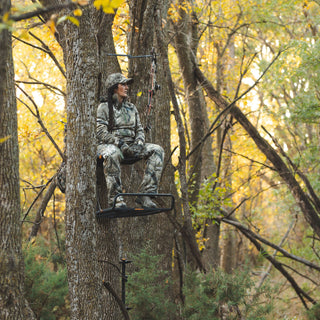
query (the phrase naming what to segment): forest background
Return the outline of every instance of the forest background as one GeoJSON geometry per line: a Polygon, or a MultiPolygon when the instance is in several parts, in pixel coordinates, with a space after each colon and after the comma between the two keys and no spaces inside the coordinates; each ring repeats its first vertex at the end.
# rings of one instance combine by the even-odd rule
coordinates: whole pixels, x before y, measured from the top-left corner
{"type": "MultiPolygon", "coordinates": [[[[1,31],[11,27],[17,106],[21,199],[18,225],[21,225],[26,299],[36,319],[281,319],[320,319],[319,292],[320,191],[319,174],[319,22],[320,4],[316,1],[97,1],[93,5],[83,1],[74,2],[72,8],[42,14],[27,20],[15,18],[39,8],[35,3],[14,0],[11,16],[2,15],[1,31]],[[95,134],[95,114],[100,96],[105,94],[104,80],[109,73],[121,71],[135,80],[129,95],[140,111],[144,123],[150,83],[151,57],[134,58],[114,54],[149,55],[153,47],[157,55],[157,82],[161,88],[154,94],[151,118],[151,131],[146,133],[147,141],[161,144],[167,153],[160,191],[174,194],[176,201],[175,211],[155,216],[107,220],[99,224],[95,218],[97,192],[103,205],[104,188],[101,169],[96,183],[95,134]],[[127,304],[134,308],[128,312],[117,298],[121,297],[121,279],[118,270],[120,259],[133,260],[126,265],[129,276],[127,304]],[[57,174],[66,168],[67,186],[65,195],[57,187],[57,174]]],[[[143,170],[140,164],[122,168],[126,191],[135,191],[143,170]]],[[[55,1],[42,1],[43,6],[62,4],[55,1]]],[[[7,144],[8,137],[0,136],[1,144],[7,144]]],[[[1,267],[2,277],[8,271],[1,267]]]]}

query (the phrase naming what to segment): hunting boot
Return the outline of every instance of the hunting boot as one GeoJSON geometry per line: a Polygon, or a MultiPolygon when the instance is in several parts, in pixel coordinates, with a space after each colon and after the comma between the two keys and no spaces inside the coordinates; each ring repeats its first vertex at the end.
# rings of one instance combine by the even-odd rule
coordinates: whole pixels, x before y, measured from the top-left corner
{"type": "Polygon", "coordinates": [[[148,208],[157,208],[157,205],[153,202],[149,196],[140,196],[136,199],[136,203],[140,204],[141,205],[143,206],[141,207],[148,208]]]}
{"type": "Polygon", "coordinates": [[[120,196],[116,198],[115,208],[122,208],[126,207],[126,204],[122,196],[120,196]]]}

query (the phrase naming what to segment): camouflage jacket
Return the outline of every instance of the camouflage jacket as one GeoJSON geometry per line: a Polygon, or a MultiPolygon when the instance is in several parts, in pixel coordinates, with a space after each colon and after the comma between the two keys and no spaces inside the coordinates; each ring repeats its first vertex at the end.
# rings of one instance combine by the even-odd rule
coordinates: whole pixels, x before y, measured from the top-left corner
{"type": "Polygon", "coordinates": [[[104,102],[99,105],[97,112],[97,134],[98,144],[111,144],[118,145],[120,140],[120,139],[127,143],[133,143],[139,140],[143,142],[145,141],[144,130],[142,126],[137,108],[131,102],[125,101],[121,104],[117,103],[113,106],[114,112],[114,123],[112,132],[108,131],[109,116],[109,112],[108,103],[104,102]]]}

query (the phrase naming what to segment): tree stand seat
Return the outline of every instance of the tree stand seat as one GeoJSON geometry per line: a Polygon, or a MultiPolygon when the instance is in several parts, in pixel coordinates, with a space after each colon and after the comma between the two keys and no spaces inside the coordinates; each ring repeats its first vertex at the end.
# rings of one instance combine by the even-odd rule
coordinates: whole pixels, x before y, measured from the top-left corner
{"type": "MultiPolygon", "coordinates": [[[[104,219],[131,217],[151,215],[159,213],[173,210],[174,206],[174,198],[172,194],[158,193],[160,194],[142,193],[120,193],[115,196],[112,208],[102,209],[101,207],[96,213],[96,217],[98,222],[103,222],[104,219]],[[164,200],[164,198],[170,198],[170,204],[166,203],[164,207],[155,208],[139,207],[115,207],[116,203],[116,199],[121,196],[124,198],[128,197],[147,196],[154,198],[159,198],[159,200],[164,200]]],[[[160,201],[163,202],[169,202],[167,201],[160,201]]]]}

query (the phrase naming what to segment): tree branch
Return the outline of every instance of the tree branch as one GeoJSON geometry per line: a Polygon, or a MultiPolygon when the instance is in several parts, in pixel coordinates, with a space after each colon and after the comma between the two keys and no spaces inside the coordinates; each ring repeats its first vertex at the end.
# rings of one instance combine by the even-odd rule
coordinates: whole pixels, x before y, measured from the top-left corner
{"type": "MultiPolygon", "coordinates": [[[[34,237],[36,237],[40,227],[41,221],[47,206],[55,190],[57,184],[56,183],[56,174],[54,177],[50,179],[49,183],[48,182],[46,186],[49,184],[48,188],[40,205],[37,211],[35,220],[33,225],[28,239],[29,241],[34,237]]],[[[41,189],[41,193],[43,192],[45,188],[41,189]]],[[[35,200],[39,198],[37,196],[35,200]]],[[[26,216],[26,214],[24,218],[25,220],[26,216]]]]}
{"type": "Polygon", "coordinates": [[[64,98],[66,95],[66,93],[57,87],[47,83],[43,82],[37,80],[32,77],[28,76],[31,77],[29,78],[35,81],[28,81],[16,80],[15,82],[19,84],[20,83],[32,85],[42,85],[47,89],[55,94],[59,94],[63,96],[64,98]]]}
{"type": "Polygon", "coordinates": [[[103,281],[103,284],[106,289],[110,292],[115,299],[119,306],[121,310],[125,320],[130,320],[130,318],[125,306],[120,298],[112,287],[110,283],[108,282],[103,281]]]}
{"type": "MultiPolygon", "coordinates": [[[[252,87],[247,90],[240,97],[230,104],[219,94],[197,66],[195,64],[195,71],[199,82],[205,90],[210,98],[217,104],[217,106],[223,110],[225,109],[231,112],[234,117],[247,132],[254,141],[256,145],[266,156],[273,165],[275,169],[287,185],[294,197],[297,204],[300,208],[306,219],[317,235],[320,236],[320,218],[309,198],[300,185],[283,160],[267,141],[260,134],[256,128],[235,104],[235,102],[242,98],[252,87]]],[[[256,81],[256,85],[261,77],[256,81]]],[[[272,63],[276,60],[274,59],[272,63]]]]}
{"type": "Polygon", "coordinates": [[[33,99],[18,85],[16,83],[16,85],[32,103],[34,105],[36,112],[32,111],[32,109],[25,103],[22,100],[18,99],[21,103],[22,103],[29,109],[32,114],[32,115],[36,117],[43,131],[47,136],[54,146],[60,155],[63,161],[66,161],[65,156],[45,126],[41,118],[38,106],[37,105],[33,99]]]}
{"type": "Polygon", "coordinates": [[[290,165],[293,169],[300,177],[303,181],[306,186],[308,191],[309,191],[311,198],[317,210],[320,212],[320,200],[318,196],[316,194],[309,180],[301,171],[296,164],[293,163],[293,162],[286,153],[279,143],[276,138],[271,135],[267,129],[263,126],[261,126],[264,131],[270,136],[272,140],[280,151],[280,152],[287,160],[290,165]]]}
{"type": "Polygon", "coordinates": [[[66,77],[65,71],[53,53],[47,45],[39,38],[31,32],[29,30],[29,34],[34,38],[40,42],[45,53],[46,52],[54,62],[55,64],[58,68],[64,77],[65,79],[66,77]]]}
{"type": "MultiPolygon", "coordinates": [[[[261,254],[264,257],[269,260],[276,269],[280,271],[280,272],[289,282],[293,288],[300,299],[305,308],[309,309],[305,300],[306,299],[313,304],[318,303],[314,299],[309,296],[306,292],[302,290],[292,276],[284,269],[283,265],[268,253],[260,244],[257,240],[257,236],[250,230],[243,226],[239,223],[230,219],[226,219],[222,218],[222,222],[223,221],[236,227],[246,237],[253,243],[256,248],[261,254]]],[[[282,252],[282,248],[278,247],[282,252]]]]}
{"type": "Polygon", "coordinates": [[[25,20],[41,15],[64,9],[76,9],[77,7],[77,3],[69,1],[68,2],[60,4],[56,4],[52,6],[44,7],[40,8],[36,10],[19,15],[11,15],[8,19],[15,21],[15,22],[25,20]]]}
{"type": "MultiPolygon", "coordinates": [[[[45,185],[41,187],[41,189],[35,198],[32,202],[28,209],[24,215],[23,219],[22,220],[23,223],[30,212],[32,208],[43,192],[48,185],[53,181],[55,176],[53,176],[53,177],[49,179],[45,185]]],[[[37,218],[36,221],[35,223],[37,223],[37,218]]],[[[48,202],[50,200],[49,198],[48,202]]]]}
{"type": "MultiPolygon", "coordinates": [[[[267,269],[264,273],[259,282],[257,286],[257,289],[261,287],[264,281],[271,270],[272,266],[272,263],[270,263],[267,269]]],[[[283,237],[282,238],[278,246],[281,248],[284,242],[287,238],[294,225],[294,220],[290,225],[287,231],[283,237]]],[[[278,251],[278,250],[276,249],[273,254],[272,256],[274,259],[276,255],[278,251]]]]}
{"type": "MultiPolygon", "coordinates": [[[[253,238],[273,248],[282,253],[284,257],[289,258],[293,260],[301,263],[309,267],[318,271],[320,271],[320,266],[313,263],[305,259],[292,254],[287,251],[279,246],[272,243],[249,229],[234,218],[225,219],[224,217],[220,220],[225,222],[234,226],[241,231],[242,231],[249,235],[253,238]]],[[[224,215],[229,215],[229,214],[223,211],[222,211],[224,215]]]]}

